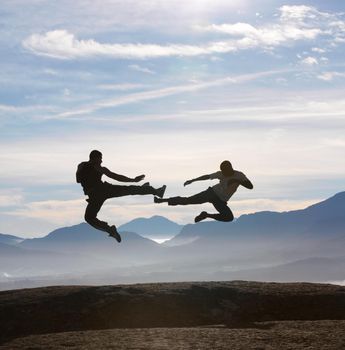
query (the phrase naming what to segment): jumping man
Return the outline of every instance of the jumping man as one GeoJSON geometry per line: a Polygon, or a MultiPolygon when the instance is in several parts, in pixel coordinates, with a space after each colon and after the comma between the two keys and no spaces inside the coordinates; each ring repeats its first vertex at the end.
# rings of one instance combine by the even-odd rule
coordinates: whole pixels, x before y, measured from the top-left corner
{"type": "Polygon", "coordinates": [[[108,168],[101,166],[102,160],[102,153],[97,150],[93,150],[89,156],[89,161],[85,161],[79,164],[76,175],[77,182],[81,184],[85,194],[89,198],[85,200],[88,202],[85,213],[85,221],[97,229],[107,232],[112,237],[121,243],[121,237],[118,232],[115,225],[109,226],[107,222],[101,221],[97,218],[97,214],[105,201],[110,198],[132,195],[142,195],[151,194],[159,197],[163,197],[166,187],[165,185],[157,189],[153,188],[149,183],[146,183],[141,186],[133,186],[135,185],[126,186],[116,185],[101,181],[103,175],[120,182],[139,182],[144,179],[145,175],[141,175],[131,178],[111,172],[108,168]]]}
{"type": "Polygon", "coordinates": [[[170,205],[186,205],[207,203],[208,202],[213,204],[218,213],[214,214],[207,213],[206,211],[202,211],[199,215],[195,217],[194,221],[199,222],[207,218],[211,218],[215,220],[227,222],[232,221],[234,217],[232,212],[227,205],[227,202],[232,196],[236,192],[237,188],[241,185],[249,189],[253,189],[253,185],[249,179],[241,172],[233,169],[231,163],[225,159],[220,165],[220,171],[210,174],[201,176],[195,179],[187,180],[184,184],[184,186],[191,184],[192,182],[206,180],[219,179],[219,183],[211,187],[204,191],[190,197],[180,197],[162,198],[154,197],[154,203],[161,203],[166,202],[170,205]]]}

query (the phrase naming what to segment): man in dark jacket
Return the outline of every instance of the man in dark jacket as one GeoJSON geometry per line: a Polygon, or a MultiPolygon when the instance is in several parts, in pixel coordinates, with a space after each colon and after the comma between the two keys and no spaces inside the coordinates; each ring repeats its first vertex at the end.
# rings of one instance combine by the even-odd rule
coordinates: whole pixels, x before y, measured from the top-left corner
{"type": "Polygon", "coordinates": [[[85,213],[85,221],[97,229],[107,232],[112,237],[121,243],[121,237],[118,232],[115,225],[109,226],[107,222],[101,221],[96,217],[106,199],[131,195],[142,195],[151,194],[162,198],[164,194],[166,187],[165,185],[157,189],[153,188],[149,183],[146,183],[141,186],[133,186],[135,185],[126,186],[116,185],[101,181],[102,176],[105,175],[112,179],[122,182],[139,182],[144,179],[145,175],[141,175],[131,178],[111,172],[108,168],[101,166],[102,160],[102,153],[97,150],[93,150],[89,156],[89,161],[86,161],[79,164],[76,175],[76,181],[82,185],[84,192],[89,198],[85,200],[88,202],[85,213]]]}

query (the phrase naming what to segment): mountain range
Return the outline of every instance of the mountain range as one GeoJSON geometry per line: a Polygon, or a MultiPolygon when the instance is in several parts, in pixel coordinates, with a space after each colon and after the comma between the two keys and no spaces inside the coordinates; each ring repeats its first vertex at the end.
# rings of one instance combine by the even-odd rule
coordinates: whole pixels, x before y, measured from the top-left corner
{"type": "Polygon", "coordinates": [[[0,234],[0,282],[4,283],[14,279],[25,279],[43,276],[53,281],[57,276],[67,275],[77,283],[82,283],[84,277],[91,281],[107,282],[109,279],[118,282],[136,282],[194,280],[198,279],[213,280],[238,279],[275,280],[284,281],[303,280],[318,281],[345,280],[345,270],[336,267],[345,265],[345,192],[340,192],[334,196],[304,209],[280,213],[266,211],[243,215],[233,222],[227,223],[209,221],[181,226],[163,217],[139,218],[119,227],[123,240],[121,244],[85,223],[57,229],[42,238],[24,239],[14,236],[0,234]],[[152,238],[165,239],[173,237],[161,245],[157,243],[152,238]]]}

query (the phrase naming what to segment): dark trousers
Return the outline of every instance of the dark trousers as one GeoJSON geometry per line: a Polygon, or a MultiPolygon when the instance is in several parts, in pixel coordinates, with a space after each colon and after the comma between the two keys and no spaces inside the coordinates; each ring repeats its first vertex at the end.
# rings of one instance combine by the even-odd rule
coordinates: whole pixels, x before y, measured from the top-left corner
{"type": "Polygon", "coordinates": [[[208,214],[214,219],[218,221],[226,221],[224,222],[232,221],[234,217],[232,212],[228,206],[226,202],[222,201],[216,194],[210,186],[208,189],[195,195],[188,197],[172,197],[168,199],[168,205],[189,205],[196,204],[211,203],[220,214],[208,214]]]}
{"type": "Polygon", "coordinates": [[[105,201],[110,198],[126,196],[131,195],[138,195],[155,194],[156,190],[151,186],[138,186],[132,185],[128,186],[114,185],[106,182],[87,193],[89,197],[87,200],[88,204],[85,211],[85,221],[97,229],[104,231],[109,232],[110,228],[107,222],[102,221],[97,219],[97,215],[102,206],[105,201]]]}

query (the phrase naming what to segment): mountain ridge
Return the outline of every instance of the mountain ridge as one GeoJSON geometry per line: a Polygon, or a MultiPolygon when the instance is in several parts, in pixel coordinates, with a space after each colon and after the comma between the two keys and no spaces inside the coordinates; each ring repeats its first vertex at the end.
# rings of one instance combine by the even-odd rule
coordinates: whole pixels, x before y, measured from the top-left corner
{"type": "MultiPolygon", "coordinates": [[[[178,240],[182,242],[190,240],[195,242],[197,238],[205,240],[210,236],[210,232],[216,233],[216,236],[227,237],[225,236],[252,237],[262,237],[274,234],[284,235],[293,233],[301,234],[307,231],[313,224],[322,222],[329,220],[345,220],[345,192],[341,192],[325,200],[302,209],[282,212],[264,211],[248,214],[243,214],[233,222],[228,223],[207,221],[196,224],[186,224],[179,234],[169,241],[169,245],[179,244],[178,240]]],[[[217,238],[213,235],[213,239],[217,238]]]]}

